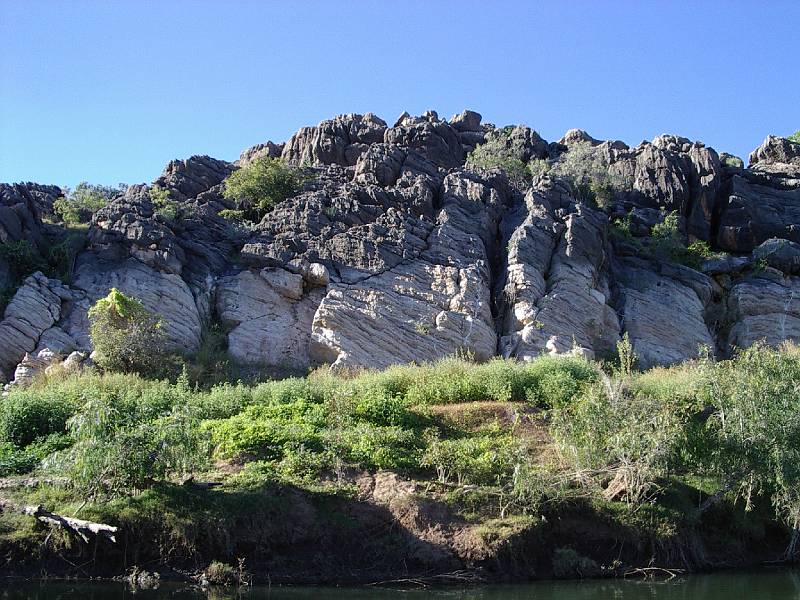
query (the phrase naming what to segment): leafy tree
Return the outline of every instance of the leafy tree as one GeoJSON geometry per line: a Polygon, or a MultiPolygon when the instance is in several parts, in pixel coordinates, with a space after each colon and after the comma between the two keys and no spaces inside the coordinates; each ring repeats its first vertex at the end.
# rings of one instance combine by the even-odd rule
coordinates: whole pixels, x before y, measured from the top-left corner
{"type": "Polygon", "coordinates": [[[794,532],[786,554],[794,558],[800,538],[800,349],[792,346],[776,350],[757,344],[739,353],[734,360],[717,362],[709,385],[707,402],[714,409],[708,421],[707,454],[704,461],[707,468],[723,480],[722,493],[730,490],[746,500],[748,505],[754,495],[763,494],[771,498],[777,515],[783,518],[794,532]]]}
{"type": "MultiPolygon", "coordinates": [[[[135,414],[127,414],[112,397],[105,395],[88,401],[68,422],[69,432],[75,443],[65,454],[57,458],[70,476],[72,483],[87,496],[91,498],[120,496],[135,491],[141,491],[174,474],[179,474],[203,466],[208,455],[207,435],[199,429],[198,422],[186,407],[177,406],[149,420],[138,420],[135,414]]],[[[185,380],[178,382],[188,396],[188,384],[185,380]]]]}
{"type": "Polygon", "coordinates": [[[486,170],[499,169],[505,172],[510,182],[519,187],[525,187],[530,183],[531,175],[524,161],[519,158],[521,151],[521,141],[510,139],[510,130],[501,130],[492,137],[488,138],[484,144],[480,144],[468,155],[466,163],[467,168],[486,170]]]}
{"type": "Polygon", "coordinates": [[[797,143],[800,143],[800,129],[793,134],[789,136],[788,137],[789,140],[797,143]]]}
{"type": "Polygon", "coordinates": [[[143,374],[153,374],[159,372],[165,356],[165,339],[160,318],[146,310],[140,301],[112,288],[107,296],[101,299],[89,310],[90,334],[96,355],[95,362],[103,368],[110,371],[137,372],[143,374]]]}
{"type": "Polygon", "coordinates": [[[116,187],[91,184],[82,181],[71,191],[67,189],[66,195],[54,201],[53,210],[62,222],[68,225],[74,225],[88,222],[91,218],[93,213],[107,205],[113,198],[123,192],[126,186],[122,184],[116,187]]]}
{"type": "Polygon", "coordinates": [[[300,169],[286,165],[281,159],[265,156],[259,157],[230,175],[225,181],[224,197],[235,202],[243,210],[245,215],[252,220],[258,220],[276,205],[299,192],[307,178],[300,169]]]}

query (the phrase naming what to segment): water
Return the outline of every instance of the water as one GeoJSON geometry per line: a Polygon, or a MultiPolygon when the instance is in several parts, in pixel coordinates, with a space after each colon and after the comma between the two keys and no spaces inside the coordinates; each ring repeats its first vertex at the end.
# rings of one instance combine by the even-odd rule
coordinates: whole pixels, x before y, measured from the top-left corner
{"type": "Polygon", "coordinates": [[[570,582],[541,582],[523,585],[485,586],[462,589],[391,590],[370,588],[255,587],[238,594],[234,591],[218,590],[202,591],[178,584],[162,584],[158,590],[141,590],[134,592],[124,584],[94,583],[19,583],[0,583],[0,600],[234,600],[502,600],[773,600],[800,599],[800,570],[782,570],[696,575],[661,583],[611,580],[570,582]]]}

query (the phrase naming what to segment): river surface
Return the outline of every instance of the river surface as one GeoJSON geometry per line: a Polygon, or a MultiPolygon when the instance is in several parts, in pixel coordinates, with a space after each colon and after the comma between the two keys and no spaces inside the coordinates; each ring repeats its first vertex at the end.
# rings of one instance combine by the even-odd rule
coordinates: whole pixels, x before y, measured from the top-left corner
{"type": "Polygon", "coordinates": [[[369,588],[283,587],[254,587],[237,594],[235,590],[215,589],[204,591],[178,584],[163,584],[156,590],[133,590],[125,584],[94,583],[26,582],[0,582],[0,600],[225,600],[230,599],[253,600],[473,600],[720,600],[771,600],[800,599],[800,570],[781,570],[695,575],[660,583],[611,580],[568,582],[540,582],[522,585],[482,586],[463,589],[447,588],[416,590],[393,590],[369,588]]]}

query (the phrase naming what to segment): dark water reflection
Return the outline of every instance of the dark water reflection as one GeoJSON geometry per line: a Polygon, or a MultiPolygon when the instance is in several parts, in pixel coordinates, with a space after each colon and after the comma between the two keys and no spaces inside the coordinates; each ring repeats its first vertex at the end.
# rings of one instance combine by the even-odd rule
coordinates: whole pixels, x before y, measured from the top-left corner
{"type": "Polygon", "coordinates": [[[219,589],[203,591],[176,584],[162,584],[158,590],[133,590],[122,584],[90,583],[36,583],[8,582],[0,583],[0,599],[5,600],[224,600],[232,599],[253,600],[413,600],[419,599],[450,600],[702,600],[773,600],[800,599],[800,570],[782,570],[690,576],[664,583],[648,583],[628,581],[543,582],[523,585],[477,587],[465,589],[433,589],[404,591],[367,588],[275,587],[257,587],[238,593],[219,589]]]}

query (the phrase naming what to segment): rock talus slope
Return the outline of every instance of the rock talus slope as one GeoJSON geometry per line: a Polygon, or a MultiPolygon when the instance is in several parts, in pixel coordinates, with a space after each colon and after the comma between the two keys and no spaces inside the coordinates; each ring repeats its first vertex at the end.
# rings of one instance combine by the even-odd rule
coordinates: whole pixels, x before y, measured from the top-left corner
{"type": "MultiPolygon", "coordinates": [[[[163,317],[172,347],[185,353],[198,349],[205,327],[218,322],[227,333],[229,353],[241,362],[306,368],[320,363],[345,368],[430,360],[461,353],[483,361],[496,355],[527,360],[544,353],[605,357],[627,333],[643,366],[669,364],[697,356],[705,348],[720,357],[763,339],[772,344],[800,337],[800,144],[771,135],[751,155],[748,169],[739,159],[675,135],[663,135],[632,148],[619,141],[600,141],[579,130],[570,130],[560,141],[549,143],[527,126],[497,128],[469,110],[447,120],[430,111],[421,116],[401,115],[392,127],[371,113],[342,115],[300,130],[285,143],[266,142],[244,151],[235,164],[201,155],[170,162],[152,185],[133,185],[93,216],[86,248],[77,256],[68,284],[36,273],[23,280],[0,320],[0,372],[8,379],[27,354],[30,365],[44,348],[59,356],[91,351],[86,310],[113,286],[135,297],[163,317]],[[559,161],[577,149],[604,163],[613,179],[622,183],[602,207],[586,201],[568,181],[545,173],[522,187],[499,171],[477,171],[464,164],[469,153],[486,141],[505,146],[517,159],[559,161]],[[232,205],[222,197],[225,177],[263,154],[306,167],[312,176],[299,193],[279,204],[258,223],[242,226],[219,216],[232,205]],[[720,254],[686,265],[654,252],[653,227],[675,214],[684,242],[704,241],[720,254]],[[176,209],[166,213],[150,198],[153,187],[167,192],[176,209]]],[[[0,184],[0,243],[7,246],[23,240],[38,249],[52,226],[42,221],[61,192],[57,187],[28,184],[0,184]]],[[[12,265],[0,255],[0,288],[11,284],[12,265]]]]}

